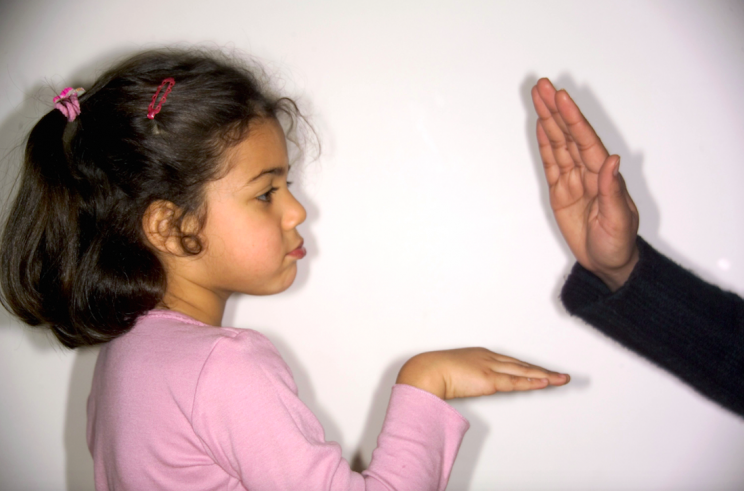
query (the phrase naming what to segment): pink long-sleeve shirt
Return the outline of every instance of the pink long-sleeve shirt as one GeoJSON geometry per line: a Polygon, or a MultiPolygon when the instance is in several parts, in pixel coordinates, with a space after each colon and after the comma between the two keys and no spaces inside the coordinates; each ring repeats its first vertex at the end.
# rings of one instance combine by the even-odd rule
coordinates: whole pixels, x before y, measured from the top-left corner
{"type": "Polygon", "coordinates": [[[96,490],[293,490],[444,490],[468,422],[448,404],[429,393],[407,385],[394,385],[385,421],[368,469],[361,474],[351,471],[337,443],[325,441],[322,425],[300,400],[289,368],[267,338],[253,330],[207,326],[187,316],[166,310],[155,310],[140,318],[131,331],[101,347],[88,404],[88,444],[94,459],[96,490]]]}

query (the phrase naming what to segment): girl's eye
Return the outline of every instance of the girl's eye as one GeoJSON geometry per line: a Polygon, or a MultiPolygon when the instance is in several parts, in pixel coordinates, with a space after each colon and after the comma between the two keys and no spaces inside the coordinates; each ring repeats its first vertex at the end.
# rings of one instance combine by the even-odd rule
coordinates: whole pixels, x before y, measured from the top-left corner
{"type": "Polygon", "coordinates": [[[262,201],[267,203],[271,203],[273,194],[279,189],[273,186],[270,190],[256,198],[260,201],[262,201]]]}

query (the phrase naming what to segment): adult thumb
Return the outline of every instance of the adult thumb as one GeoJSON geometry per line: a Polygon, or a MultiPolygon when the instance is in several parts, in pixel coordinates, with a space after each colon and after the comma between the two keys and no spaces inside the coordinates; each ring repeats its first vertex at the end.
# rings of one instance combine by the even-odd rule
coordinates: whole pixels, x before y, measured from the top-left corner
{"type": "Polygon", "coordinates": [[[598,195],[599,215],[606,220],[606,225],[622,227],[627,217],[627,209],[628,205],[625,196],[625,190],[623,185],[622,178],[619,173],[620,159],[619,155],[610,155],[605,161],[600,169],[598,179],[598,195]]]}

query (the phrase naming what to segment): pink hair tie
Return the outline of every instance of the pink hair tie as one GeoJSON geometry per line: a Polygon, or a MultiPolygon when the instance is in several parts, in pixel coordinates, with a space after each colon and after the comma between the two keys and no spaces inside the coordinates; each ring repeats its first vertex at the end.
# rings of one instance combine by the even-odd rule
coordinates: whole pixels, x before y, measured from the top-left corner
{"type": "Polygon", "coordinates": [[[68,122],[72,122],[81,112],[80,106],[78,98],[81,95],[86,91],[82,88],[78,88],[66,87],[59,95],[54,97],[53,101],[56,108],[66,116],[68,122]]]}
{"type": "Polygon", "coordinates": [[[168,95],[172,89],[175,84],[175,80],[171,77],[164,79],[158,87],[156,92],[153,97],[151,102],[148,107],[148,111],[147,116],[150,119],[154,119],[155,115],[159,113],[168,95]],[[159,101],[157,100],[164,86],[167,86],[163,92],[161,97],[159,101]],[[158,102],[156,106],[156,101],[158,102]]]}

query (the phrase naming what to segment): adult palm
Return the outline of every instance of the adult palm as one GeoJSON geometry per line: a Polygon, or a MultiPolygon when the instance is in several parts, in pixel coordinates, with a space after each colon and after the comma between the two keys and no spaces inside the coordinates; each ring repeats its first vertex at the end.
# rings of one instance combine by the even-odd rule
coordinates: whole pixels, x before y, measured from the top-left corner
{"type": "Polygon", "coordinates": [[[549,189],[551,207],[564,239],[580,264],[597,275],[614,291],[624,284],[638,260],[636,241],[639,219],[638,211],[626,188],[619,171],[620,157],[609,154],[594,130],[565,90],[557,91],[547,78],[542,78],[532,89],[533,103],[539,118],[537,124],[537,139],[549,189]]]}

